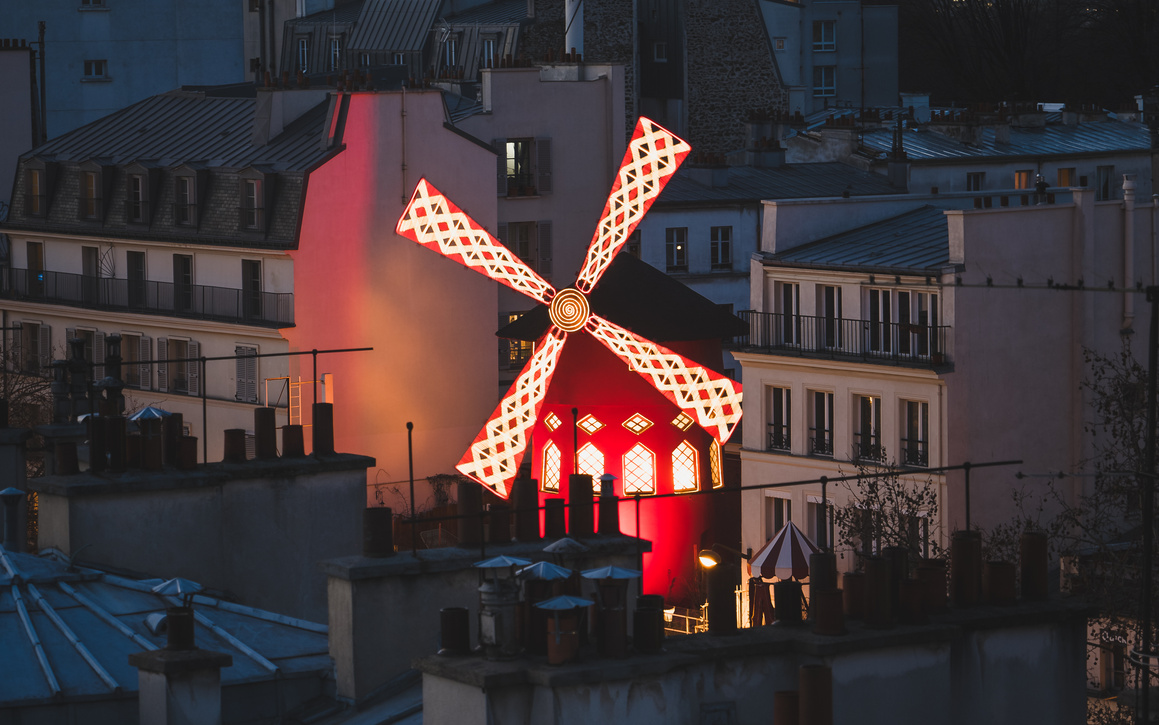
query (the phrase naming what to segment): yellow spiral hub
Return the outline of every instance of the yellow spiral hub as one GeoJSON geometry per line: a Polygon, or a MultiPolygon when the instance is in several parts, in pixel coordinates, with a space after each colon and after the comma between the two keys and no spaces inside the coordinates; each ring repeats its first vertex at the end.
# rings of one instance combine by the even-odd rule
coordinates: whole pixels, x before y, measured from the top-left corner
{"type": "Polygon", "coordinates": [[[558,327],[566,332],[576,332],[584,327],[590,315],[590,310],[587,298],[575,288],[567,288],[557,293],[552,300],[549,309],[549,315],[552,322],[558,327]]]}

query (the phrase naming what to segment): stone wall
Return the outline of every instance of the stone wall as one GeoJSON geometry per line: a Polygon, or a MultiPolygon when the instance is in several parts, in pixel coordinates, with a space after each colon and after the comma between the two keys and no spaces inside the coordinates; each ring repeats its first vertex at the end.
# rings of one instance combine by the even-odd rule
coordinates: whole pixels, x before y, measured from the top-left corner
{"type": "Polygon", "coordinates": [[[685,19],[686,53],[688,60],[688,138],[696,152],[723,153],[740,149],[744,146],[744,120],[752,113],[787,109],[788,99],[776,65],[756,0],[688,0],[685,19]]]}

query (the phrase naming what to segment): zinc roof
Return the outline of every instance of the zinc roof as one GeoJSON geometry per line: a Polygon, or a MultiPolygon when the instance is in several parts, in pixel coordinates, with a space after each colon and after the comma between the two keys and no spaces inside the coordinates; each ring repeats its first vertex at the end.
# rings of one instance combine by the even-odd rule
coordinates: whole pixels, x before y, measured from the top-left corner
{"type": "Polygon", "coordinates": [[[417,51],[422,50],[442,0],[366,0],[350,38],[349,48],[356,51],[389,51],[396,52],[417,51]]]}
{"type": "MultiPolygon", "coordinates": [[[[129,654],[165,647],[166,635],[154,634],[144,619],[151,614],[162,614],[178,601],[152,592],[162,580],[132,580],[66,564],[53,558],[7,552],[0,546],[0,686],[0,710],[69,698],[85,698],[134,693],[138,688],[138,672],[128,661],[129,654]]],[[[197,595],[194,599],[196,641],[199,647],[232,655],[234,664],[221,670],[222,686],[257,680],[273,680],[291,676],[330,671],[326,626],[197,595]]]]}
{"type": "MultiPolygon", "coordinates": [[[[906,130],[902,141],[909,161],[980,158],[985,157],[1043,156],[1122,152],[1129,151],[1147,152],[1150,147],[1148,127],[1140,123],[1110,120],[1084,123],[1070,126],[1059,123],[1049,123],[1043,128],[1011,128],[1009,143],[995,142],[995,131],[992,127],[983,129],[978,144],[964,143],[937,132],[922,128],[906,130]]],[[[893,129],[866,129],[861,142],[866,148],[888,154],[892,147],[893,129]]]]}
{"type": "Polygon", "coordinates": [[[729,167],[727,185],[716,187],[709,187],[693,179],[693,171],[687,168],[680,169],[666,187],[657,201],[658,207],[670,204],[755,202],[760,200],[841,196],[846,190],[853,196],[899,193],[884,176],[860,170],[838,162],[790,164],[770,168],[729,167]]]}
{"type": "Polygon", "coordinates": [[[949,242],[948,227],[943,209],[927,205],[900,215],[767,256],[767,262],[839,268],[907,270],[925,272],[942,269],[949,264],[949,242]]]}
{"type": "Polygon", "coordinates": [[[96,158],[118,165],[138,160],[149,160],[161,166],[171,166],[183,163],[201,163],[211,167],[240,168],[263,166],[275,171],[305,171],[330,152],[320,147],[328,100],[324,100],[287,126],[282,133],[263,145],[255,145],[252,139],[256,102],[256,97],[223,97],[209,92],[178,90],[150,97],[48,142],[30,152],[27,156],[52,157],[59,161],[81,161],[96,158]]]}
{"type": "Polygon", "coordinates": [[[285,22],[290,25],[307,24],[311,25],[329,23],[351,23],[357,21],[365,0],[358,1],[345,3],[328,10],[321,11],[308,15],[290,19],[285,22]]]}

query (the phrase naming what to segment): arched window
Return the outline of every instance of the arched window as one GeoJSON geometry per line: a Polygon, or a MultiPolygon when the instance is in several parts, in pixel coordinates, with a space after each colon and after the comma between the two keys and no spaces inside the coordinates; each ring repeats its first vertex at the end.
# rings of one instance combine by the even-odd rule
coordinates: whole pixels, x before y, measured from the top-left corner
{"type": "Polygon", "coordinates": [[[713,439],[710,448],[710,473],[712,481],[712,486],[714,489],[723,486],[721,451],[719,443],[713,439]]]}
{"type": "Polygon", "coordinates": [[[579,473],[592,476],[594,493],[600,493],[600,482],[599,478],[605,471],[604,454],[590,442],[582,446],[578,452],[577,465],[579,473]]]}
{"type": "Polygon", "coordinates": [[[672,451],[672,466],[673,488],[675,492],[690,492],[699,490],[697,458],[697,452],[687,441],[683,441],[672,451]]]}
{"type": "Polygon", "coordinates": [[[548,442],[543,450],[541,485],[541,490],[545,492],[559,493],[560,488],[561,462],[561,453],[558,447],[552,442],[548,442]]]}
{"type": "Polygon", "coordinates": [[[625,495],[642,494],[655,494],[655,458],[653,453],[642,444],[638,443],[623,455],[623,486],[625,495]]]}

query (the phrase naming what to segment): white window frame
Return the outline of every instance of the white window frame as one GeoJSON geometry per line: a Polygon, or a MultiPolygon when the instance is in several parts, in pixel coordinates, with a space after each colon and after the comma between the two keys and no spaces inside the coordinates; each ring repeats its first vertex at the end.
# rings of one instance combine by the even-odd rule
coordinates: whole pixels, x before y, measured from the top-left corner
{"type": "Polygon", "coordinates": [[[882,398],[881,394],[865,393],[854,393],[852,422],[853,426],[853,460],[883,461],[885,452],[882,443],[882,398]],[[869,431],[862,430],[865,422],[869,423],[869,431]],[[868,412],[868,421],[865,420],[868,412]]]}
{"type": "Polygon", "coordinates": [[[832,458],[834,454],[834,416],[835,392],[830,390],[823,390],[807,389],[806,394],[807,418],[809,436],[807,452],[812,455],[832,458]],[[818,420],[818,395],[822,403],[821,410],[821,420],[818,420]]]}
{"type": "Polygon", "coordinates": [[[765,450],[775,452],[790,452],[792,448],[792,390],[791,386],[769,385],[766,389],[766,429],[767,433],[765,450]]]}
{"type": "Polygon", "coordinates": [[[925,468],[930,466],[930,406],[928,400],[902,399],[899,402],[899,420],[901,424],[898,437],[898,461],[904,465],[925,468]],[[916,437],[910,439],[911,429],[916,437]]]}
{"type": "Polygon", "coordinates": [[[836,50],[836,21],[831,19],[813,20],[813,37],[812,48],[814,52],[830,52],[836,50]]]}
{"type": "Polygon", "coordinates": [[[733,267],[732,242],[732,226],[711,226],[710,231],[710,261],[711,269],[715,271],[731,271],[733,267]]]}
{"type": "Polygon", "coordinates": [[[670,227],[665,229],[665,249],[666,271],[670,273],[682,273],[688,271],[688,227],[670,227]]]}
{"type": "Polygon", "coordinates": [[[828,65],[815,65],[814,70],[813,97],[836,97],[836,66],[828,65]]]}

